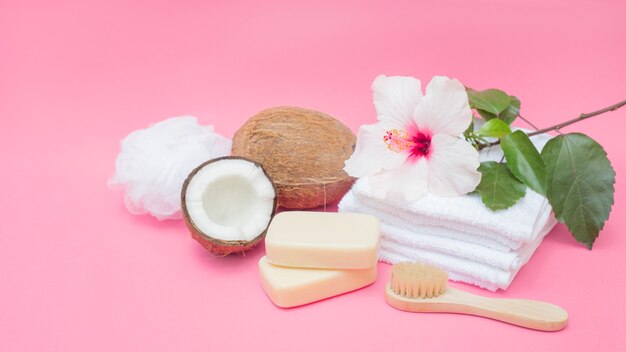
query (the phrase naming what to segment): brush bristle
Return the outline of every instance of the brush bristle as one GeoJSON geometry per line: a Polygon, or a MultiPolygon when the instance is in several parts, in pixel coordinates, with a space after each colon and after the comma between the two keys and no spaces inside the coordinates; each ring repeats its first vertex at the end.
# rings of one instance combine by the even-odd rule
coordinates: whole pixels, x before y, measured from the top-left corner
{"type": "Polygon", "coordinates": [[[448,276],[446,272],[434,266],[411,262],[402,262],[393,265],[392,271],[391,286],[392,290],[397,294],[411,298],[430,298],[435,297],[445,292],[448,276]]]}

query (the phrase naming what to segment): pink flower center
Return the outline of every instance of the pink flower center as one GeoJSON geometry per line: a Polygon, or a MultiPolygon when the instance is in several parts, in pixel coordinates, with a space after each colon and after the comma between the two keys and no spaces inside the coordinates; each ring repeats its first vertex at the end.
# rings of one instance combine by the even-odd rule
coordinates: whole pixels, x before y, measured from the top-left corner
{"type": "Polygon", "coordinates": [[[392,129],[392,130],[387,131],[383,137],[385,143],[390,150],[397,153],[403,152],[407,152],[410,154],[410,158],[415,159],[422,157],[428,157],[430,153],[431,135],[422,131],[416,129],[410,133],[403,130],[392,129]]]}

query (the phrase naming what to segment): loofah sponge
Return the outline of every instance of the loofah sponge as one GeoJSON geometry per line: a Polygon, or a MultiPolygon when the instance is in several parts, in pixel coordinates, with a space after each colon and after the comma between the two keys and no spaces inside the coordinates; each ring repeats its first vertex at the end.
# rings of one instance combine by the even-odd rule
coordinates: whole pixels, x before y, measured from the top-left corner
{"type": "Polygon", "coordinates": [[[210,159],[230,155],[231,141],[214,132],[213,126],[203,126],[198,123],[196,118],[192,116],[173,117],[157,123],[148,128],[135,131],[128,135],[121,143],[121,151],[116,160],[116,171],[109,181],[109,187],[125,187],[125,205],[132,214],[142,214],[149,213],[160,220],[181,218],[180,195],[183,182],[189,173],[200,164],[210,159]]]}

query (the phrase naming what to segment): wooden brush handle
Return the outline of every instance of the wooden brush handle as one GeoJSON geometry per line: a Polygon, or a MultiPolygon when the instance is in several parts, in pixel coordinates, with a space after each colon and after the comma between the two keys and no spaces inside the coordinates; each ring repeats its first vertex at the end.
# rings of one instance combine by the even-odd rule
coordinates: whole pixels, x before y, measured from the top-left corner
{"type": "Polygon", "coordinates": [[[547,331],[555,331],[563,329],[567,324],[568,314],[563,308],[546,302],[520,299],[500,299],[483,297],[452,288],[447,288],[445,293],[437,297],[421,299],[408,298],[397,294],[387,284],[386,295],[386,300],[392,306],[398,309],[411,312],[442,312],[466,314],[485,317],[532,329],[547,331]]]}

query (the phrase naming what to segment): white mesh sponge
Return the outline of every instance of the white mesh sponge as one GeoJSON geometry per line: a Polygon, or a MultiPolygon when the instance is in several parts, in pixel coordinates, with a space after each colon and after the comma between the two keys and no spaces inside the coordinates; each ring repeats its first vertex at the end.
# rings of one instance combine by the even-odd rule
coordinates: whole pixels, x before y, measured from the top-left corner
{"type": "Polygon", "coordinates": [[[153,125],[148,128],[135,131],[128,135],[121,143],[121,151],[116,160],[116,171],[109,181],[110,187],[125,186],[125,205],[132,214],[142,214],[149,213],[160,220],[181,218],[180,193],[184,180],[193,169],[205,161],[230,154],[232,141],[214,132],[213,126],[200,126],[194,116],[182,116],[164,120],[153,125]]]}

